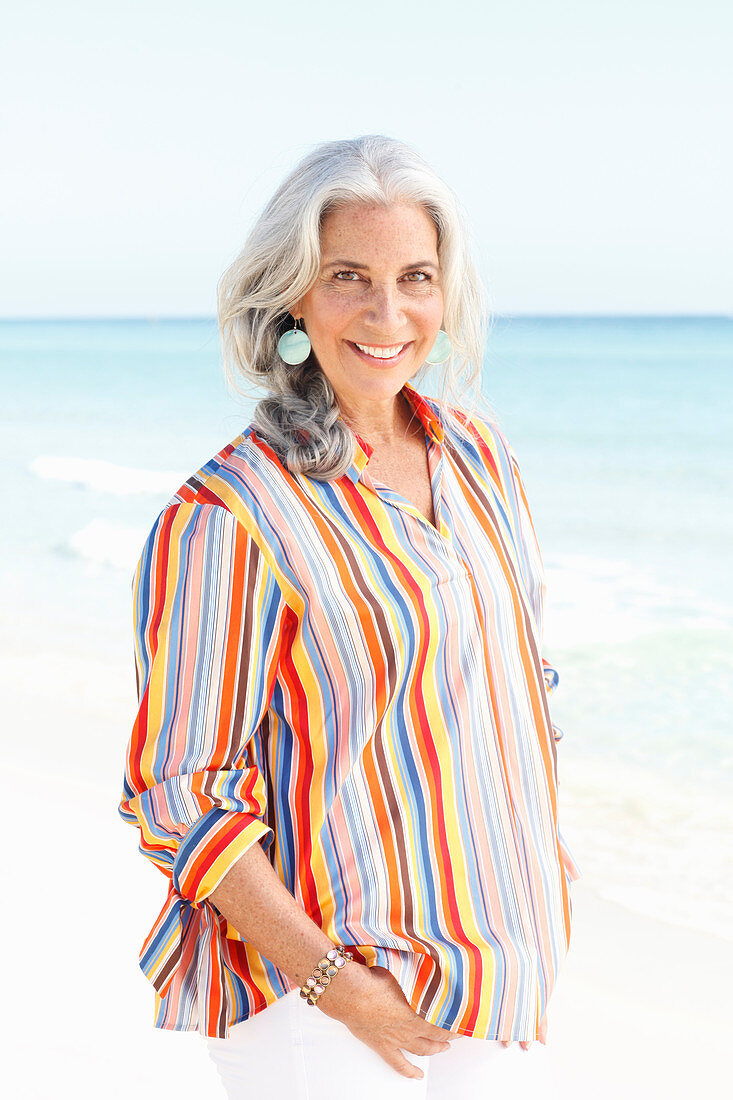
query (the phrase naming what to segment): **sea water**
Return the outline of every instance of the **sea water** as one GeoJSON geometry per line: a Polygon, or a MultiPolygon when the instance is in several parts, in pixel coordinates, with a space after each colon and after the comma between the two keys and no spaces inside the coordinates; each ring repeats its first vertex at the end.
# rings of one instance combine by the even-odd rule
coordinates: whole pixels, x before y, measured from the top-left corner
{"type": "MultiPolygon", "coordinates": [[[[561,675],[551,702],[553,721],[565,731],[558,748],[561,826],[586,882],[603,895],[651,916],[733,938],[733,728],[733,507],[733,318],[500,318],[489,336],[482,390],[517,454],[545,564],[547,588],[543,651],[561,675]]],[[[63,753],[100,754],[106,768],[122,767],[121,731],[133,719],[130,579],[145,536],[161,507],[186,477],[249,423],[255,397],[235,399],[224,385],[215,322],[206,319],[185,321],[0,322],[3,391],[4,515],[1,555],[5,665],[15,669],[12,691],[29,701],[45,677],[66,700],[69,728],[63,737],[63,753]],[[73,723],[75,700],[94,712],[96,725],[73,723]],[[116,682],[125,680],[125,705],[112,707],[116,682]]],[[[31,736],[45,767],[62,766],[58,730],[40,718],[31,736]]]]}

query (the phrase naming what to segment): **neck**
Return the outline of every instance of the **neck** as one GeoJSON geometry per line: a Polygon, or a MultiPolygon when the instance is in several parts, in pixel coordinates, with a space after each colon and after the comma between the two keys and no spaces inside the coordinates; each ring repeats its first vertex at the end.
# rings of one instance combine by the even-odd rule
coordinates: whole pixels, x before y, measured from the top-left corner
{"type": "Polygon", "coordinates": [[[354,432],[361,436],[373,446],[390,446],[405,439],[414,425],[417,418],[408,400],[400,393],[383,401],[373,401],[352,403],[337,394],[338,402],[342,418],[354,432]]]}

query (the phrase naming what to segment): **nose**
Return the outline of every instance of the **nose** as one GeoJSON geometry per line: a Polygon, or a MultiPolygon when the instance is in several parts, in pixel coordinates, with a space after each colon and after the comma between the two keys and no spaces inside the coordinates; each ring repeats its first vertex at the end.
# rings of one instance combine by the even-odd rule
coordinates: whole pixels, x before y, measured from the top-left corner
{"type": "Polygon", "coordinates": [[[405,314],[401,307],[398,287],[392,284],[382,284],[373,286],[369,301],[364,318],[365,322],[387,339],[393,336],[397,336],[405,324],[405,314]]]}

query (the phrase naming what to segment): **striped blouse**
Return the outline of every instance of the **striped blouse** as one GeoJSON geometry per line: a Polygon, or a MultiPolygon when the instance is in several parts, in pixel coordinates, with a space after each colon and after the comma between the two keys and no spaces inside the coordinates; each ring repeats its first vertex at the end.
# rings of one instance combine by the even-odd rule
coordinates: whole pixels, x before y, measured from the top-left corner
{"type": "Polygon", "coordinates": [[[441,424],[438,405],[408,385],[403,391],[424,426],[436,521],[434,527],[404,496],[369,477],[370,445],[358,435],[355,461],[345,475],[327,482],[289,473],[251,425],[223,449],[173,495],[152,526],[133,578],[138,709],[128,749],[121,816],[140,830],[140,849],[168,878],[168,896],[141,949],[140,964],[155,989],[155,1027],[226,1037],[232,1024],[257,1014],[296,985],[238,934],[208,899],[235,861],[258,840],[283,883],[328,937],[350,948],[359,962],[389,968],[415,1011],[432,1024],[486,1039],[534,1040],[570,940],[570,883],[580,873],[558,830],[556,730],[547,703],[558,676],[541,654],[544,581],[542,562],[515,455],[499,427],[465,416],[460,431],[441,424]]]}

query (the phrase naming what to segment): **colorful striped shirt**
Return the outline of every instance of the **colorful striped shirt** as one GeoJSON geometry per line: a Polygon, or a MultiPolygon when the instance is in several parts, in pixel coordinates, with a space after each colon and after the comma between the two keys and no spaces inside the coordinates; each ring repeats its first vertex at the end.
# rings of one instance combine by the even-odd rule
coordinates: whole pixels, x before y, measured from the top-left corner
{"type": "Polygon", "coordinates": [[[325,481],[290,473],[251,425],[187,481],[162,509],[144,545],[133,579],[138,710],[129,742],[121,815],[140,830],[140,849],[169,879],[167,899],[142,948],[139,963],[155,988],[155,1027],[226,1037],[230,1026],[257,1013],[296,987],[284,973],[247,943],[207,899],[237,859],[258,840],[283,883],[327,936],[350,949],[359,962],[389,968],[415,1011],[432,1024],[486,1039],[534,1040],[570,940],[570,883],[580,873],[558,829],[556,729],[547,702],[558,675],[541,654],[544,570],[516,457],[498,426],[461,414],[460,431],[441,420],[438,404],[407,385],[403,391],[424,426],[436,525],[403,496],[369,476],[371,446],[358,435],[355,462],[343,476],[325,481]]]}

